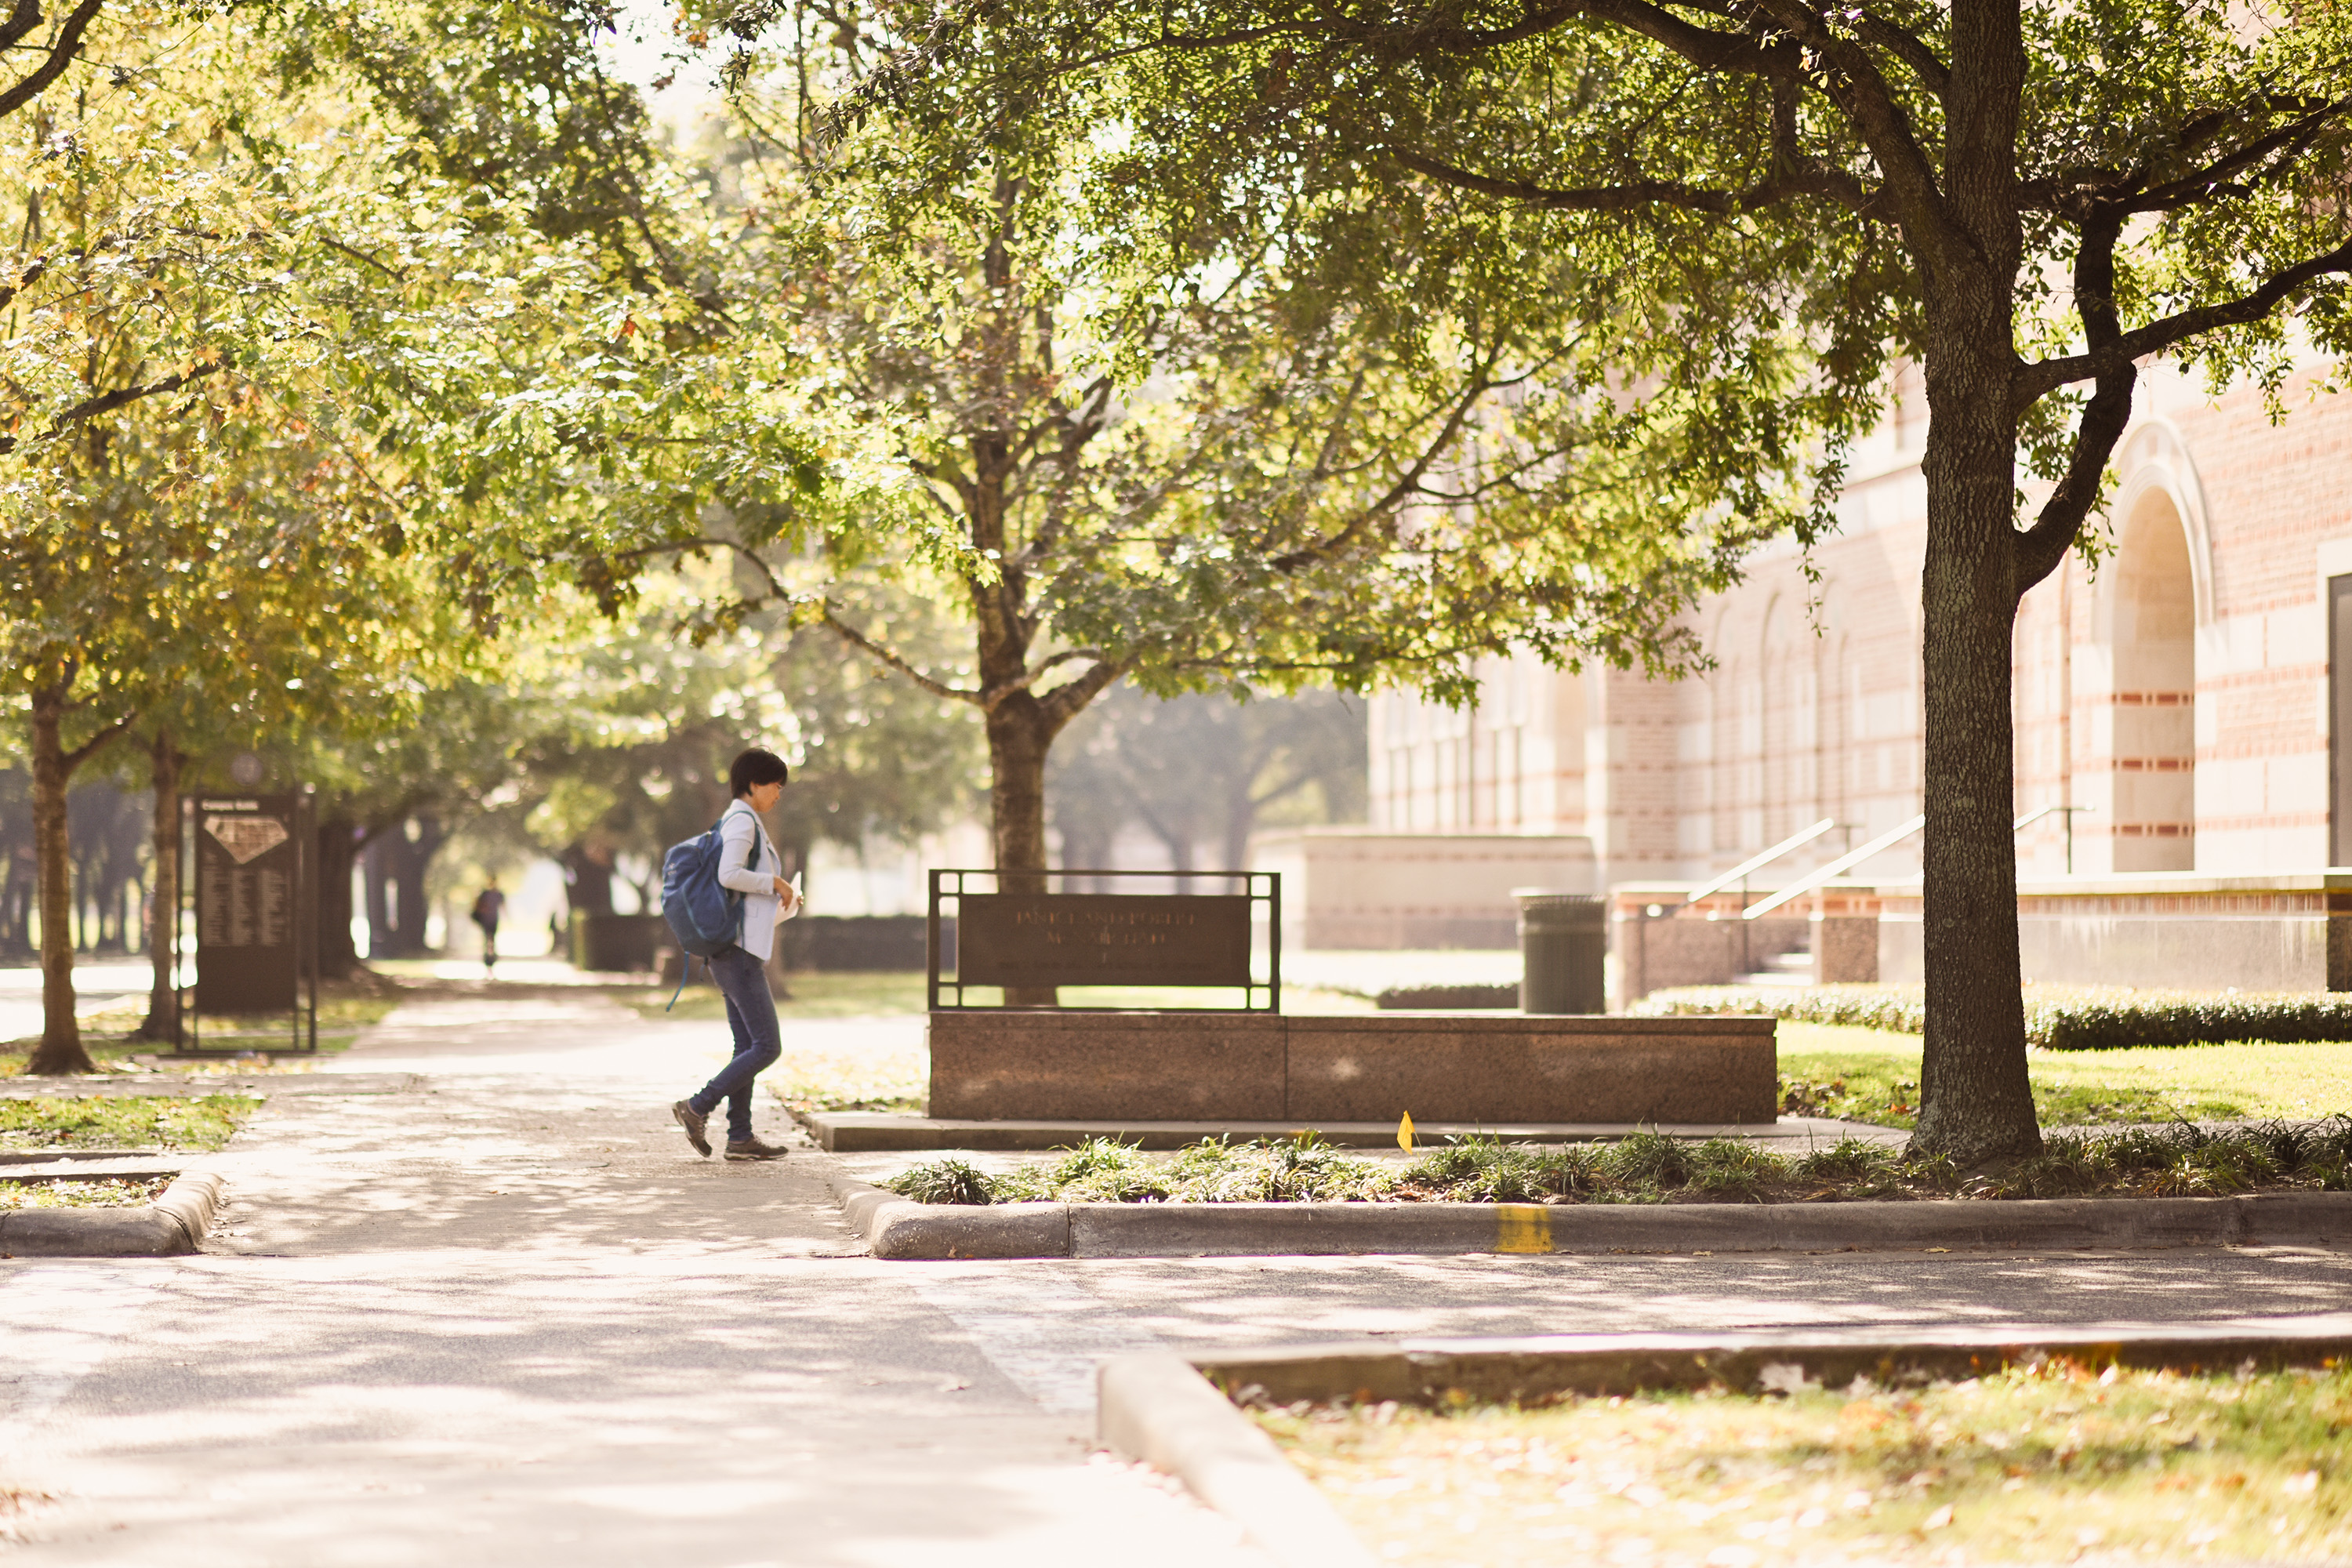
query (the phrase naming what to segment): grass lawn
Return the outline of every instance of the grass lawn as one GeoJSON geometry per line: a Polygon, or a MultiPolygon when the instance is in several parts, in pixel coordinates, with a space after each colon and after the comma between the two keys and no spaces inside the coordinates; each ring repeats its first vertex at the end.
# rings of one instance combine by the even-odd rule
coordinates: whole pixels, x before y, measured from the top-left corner
{"type": "Polygon", "coordinates": [[[152,1202],[170,1184],[170,1176],[67,1180],[40,1180],[27,1181],[0,1178],[0,1209],[116,1207],[137,1206],[152,1202]]]}
{"type": "MultiPolygon", "coordinates": [[[[169,1051],[170,1044],[134,1037],[147,1013],[147,999],[139,997],[80,1016],[84,1047],[103,1070],[131,1057],[169,1051]]],[[[199,1042],[206,1051],[247,1050],[283,1053],[289,1048],[292,1030],[283,1015],[266,1017],[205,1017],[199,1020],[199,1042]]],[[[318,1012],[320,1052],[347,1050],[360,1028],[377,1023],[398,1005],[399,997],[322,994],[318,1012]]],[[[0,1077],[23,1075],[36,1037],[0,1043],[0,1077]]],[[[185,1070],[190,1064],[173,1064],[169,1070],[185,1070]]]]}
{"type": "MultiPolygon", "coordinates": [[[[2039,1113],[2045,1126],[2270,1117],[2309,1120],[2352,1111],[2352,1043],[2240,1044],[2032,1053],[2028,1063],[2039,1113]]],[[[1789,1113],[1825,1115],[1907,1128],[1916,1122],[1921,1044],[1916,1036],[1858,1027],[1782,1021],[1778,1033],[1782,1105],[1789,1113]]]]}
{"type": "Polygon", "coordinates": [[[761,1077],[766,1089],[794,1110],[879,1111],[921,1112],[928,1096],[929,1055],[921,1047],[854,1052],[794,1048],[788,1040],[777,1063],[761,1077]]]}
{"type": "Polygon", "coordinates": [[[220,1095],[195,1097],[47,1098],[0,1099],[0,1149],[152,1147],[205,1151],[224,1147],[237,1128],[262,1103],[258,1098],[220,1095]]]}
{"type": "MultiPolygon", "coordinates": [[[[776,1003],[782,1020],[921,1015],[926,1007],[926,977],[920,972],[794,973],[788,978],[791,996],[776,1003]]],[[[675,985],[624,993],[623,999],[642,1016],[656,1019],[722,1020],[726,1017],[724,999],[706,979],[698,962],[693,978],[667,1012],[675,985]]]]}
{"type": "Polygon", "coordinates": [[[1588,1561],[1741,1568],[1839,1563],[2066,1562],[2089,1552],[2105,1560],[2342,1561],[2352,1550],[2352,1469],[2342,1436],[2352,1420],[2352,1369],[2214,1377],[2089,1369],[2062,1361],[1923,1390],[1808,1388],[1783,1397],[1707,1394],[1572,1399],[1541,1408],[1475,1407],[1444,1413],[1386,1405],[1268,1411],[1257,1418],[1381,1560],[1426,1568],[1499,1568],[1588,1561]]]}

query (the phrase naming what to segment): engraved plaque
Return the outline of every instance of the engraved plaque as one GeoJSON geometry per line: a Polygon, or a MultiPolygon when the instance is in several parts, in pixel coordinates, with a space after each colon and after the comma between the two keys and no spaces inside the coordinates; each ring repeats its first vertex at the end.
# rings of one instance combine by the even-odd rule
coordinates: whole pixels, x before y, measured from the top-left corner
{"type": "Polygon", "coordinates": [[[1250,984],[1251,900],[1243,896],[997,893],[961,895],[956,921],[957,980],[963,985],[1139,985],[1243,987],[1250,984]]]}

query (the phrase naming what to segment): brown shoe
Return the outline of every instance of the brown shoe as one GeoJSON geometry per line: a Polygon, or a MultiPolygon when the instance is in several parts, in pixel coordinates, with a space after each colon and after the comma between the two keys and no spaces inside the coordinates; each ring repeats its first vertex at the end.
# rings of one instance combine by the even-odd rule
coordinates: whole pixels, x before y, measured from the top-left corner
{"type": "Polygon", "coordinates": [[[673,1104],[673,1116],[684,1129],[689,1142],[699,1154],[708,1158],[712,1152],[712,1148],[706,1135],[707,1117],[695,1112],[688,1100],[682,1100],[673,1104]]]}
{"type": "Polygon", "coordinates": [[[788,1149],[769,1144],[755,1137],[748,1140],[730,1140],[726,1145],[725,1159],[730,1160],[761,1161],[782,1159],[788,1156],[788,1149]]]}

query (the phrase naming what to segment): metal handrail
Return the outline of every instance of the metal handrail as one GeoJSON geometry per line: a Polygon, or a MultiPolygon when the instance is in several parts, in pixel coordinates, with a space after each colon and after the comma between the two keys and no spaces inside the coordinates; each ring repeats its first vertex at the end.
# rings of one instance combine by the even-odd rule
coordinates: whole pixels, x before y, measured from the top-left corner
{"type": "Polygon", "coordinates": [[[1789,838],[1726,872],[1716,880],[1689,894],[1683,902],[1685,908],[1744,879],[1758,869],[1820,837],[1839,825],[1832,817],[1822,819],[1789,838]]]}
{"type": "MultiPolygon", "coordinates": [[[[1816,889],[1853,867],[1917,832],[1926,824],[1923,813],[1884,836],[1816,869],[1795,884],[1778,892],[1742,911],[1742,919],[1750,921],[1816,889]]],[[[2012,826],[2012,836],[2042,817],[2056,812],[2070,813],[2092,808],[2070,805],[2044,806],[2016,819],[2012,826]]]]}
{"type": "Polygon", "coordinates": [[[1904,840],[1925,826],[1926,817],[1922,813],[1893,830],[1816,869],[1796,883],[1742,910],[1742,920],[1752,920],[1812,890],[1853,867],[1904,840]]]}
{"type": "Polygon", "coordinates": [[[2070,878],[2073,874],[2073,815],[2097,809],[2093,806],[2071,804],[2048,805],[2038,809],[2019,819],[2013,826],[2013,835],[2042,817],[2054,814],[2061,814],[2064,833],[2064,856],[2065,872],[2070,878]]]}

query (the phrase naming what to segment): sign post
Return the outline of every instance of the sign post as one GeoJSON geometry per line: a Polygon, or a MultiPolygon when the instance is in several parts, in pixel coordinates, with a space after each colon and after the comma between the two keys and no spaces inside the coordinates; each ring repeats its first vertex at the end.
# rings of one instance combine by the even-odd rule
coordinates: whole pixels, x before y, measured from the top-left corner
{"type": "Polygon", "coordinates": [[[317,1050],[318,934],[315,838],[312,801],[304,794],[193,797],[189,805],[194,856],[193,888],[197,941],[194,991],[187,1047],[200,1052],[202,1016],[241,1016],[285,1012],[290,1019],[290,1050],[317,1050]]]}

